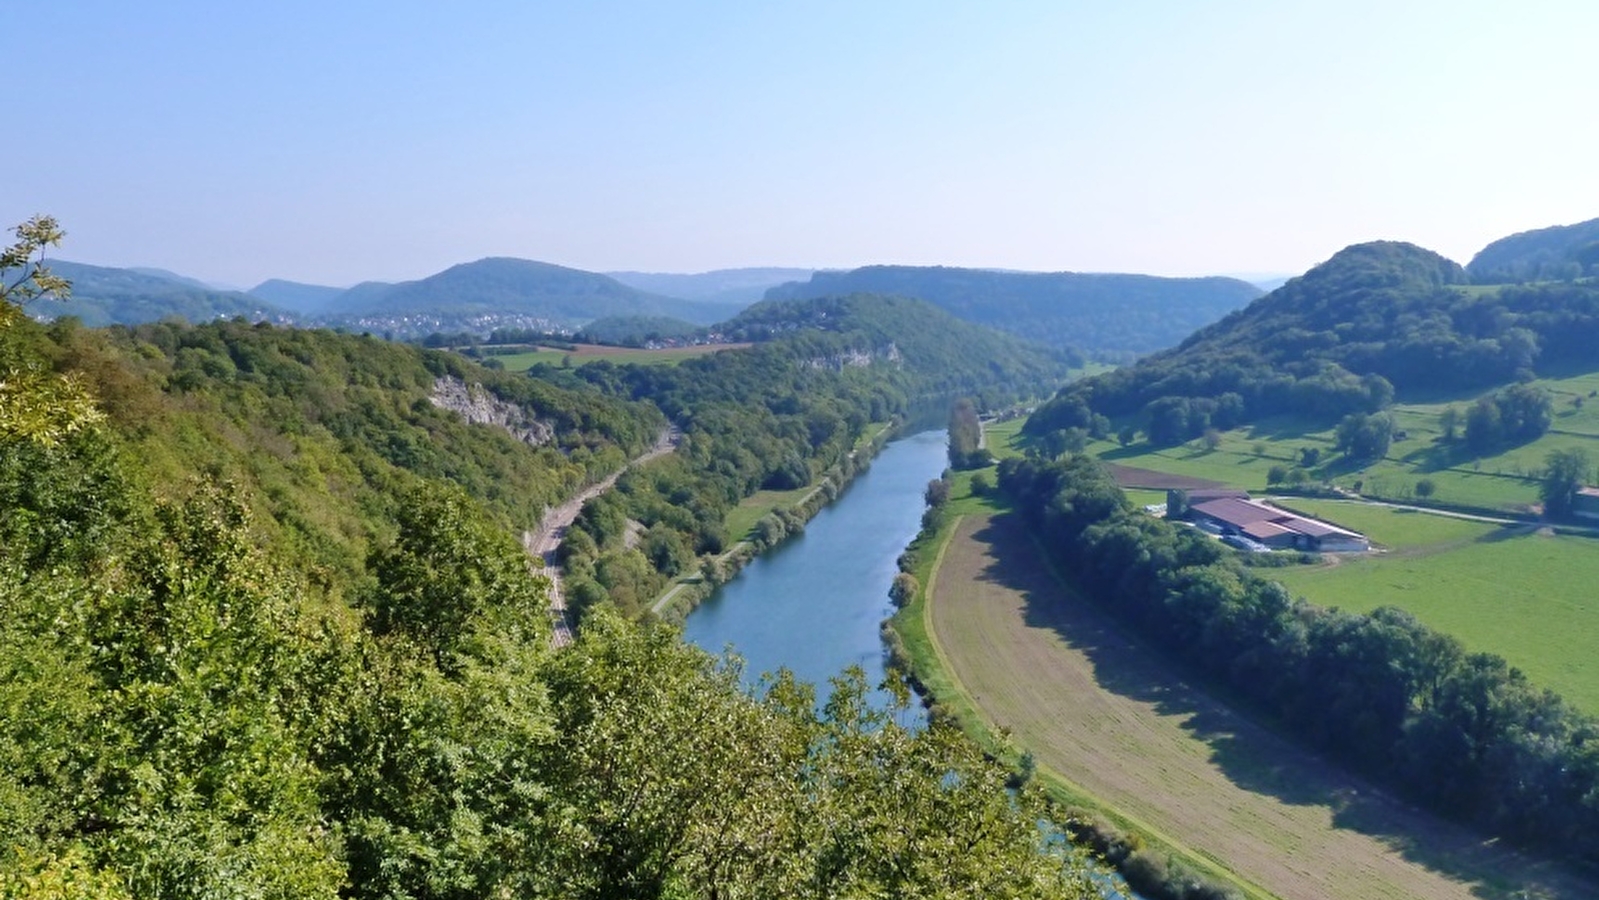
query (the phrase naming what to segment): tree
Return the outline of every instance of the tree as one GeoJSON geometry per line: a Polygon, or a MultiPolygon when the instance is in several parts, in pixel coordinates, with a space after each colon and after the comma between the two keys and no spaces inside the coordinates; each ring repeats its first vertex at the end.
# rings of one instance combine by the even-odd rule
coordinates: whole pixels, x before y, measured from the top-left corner
{"type": "Polygon", "coordinates": [[[1439,416],[1439,426],[1442,430],[1442,437],[1445,442],[1452,442],[1456,440],[1462,417],[1458,408],[1451,405],[1443,410],[1439,416]]]}
{"type": "Polygon", "coordinates": [[[1540,496],[1543,502],[1546,516],[1553,518],[1568,518],[1573,512],[1578,492],[1585,484],[1591,473],[1591,466],[1586,452],[1581,447],[1552,451],[1547,454],[1545,474],[1540,486],[1540,496]]]}
{"type": "Polygon", "coordinates": [[[1336,432],[1337,447],[1353,459],[1379,459],[1386,455],[1390,445],[1393,431],[1393,420],[1385,414],[1371,415],[1357,413],[1346,416],[1340,423],[1336,432]]]}
{"type": "Polygon", "coordinates": [[[1436,490],[1436,485],[1432,480],[1424,478],[1417,481],[1414,490],[1416,496],[1420,498],[1425,499],[1432,497],[1436,490]]]}
{"type": "Polygon", "coordinates": [[[64,301],[70,294],[70,285],[66,280],[53,274],[44,264],[45,248],[58,246],[65,235],[53,217],[37,215],[14,228],[17,242],[0,252],[0,300],[23,306],[37,298],[51,296],[64,301]]]}

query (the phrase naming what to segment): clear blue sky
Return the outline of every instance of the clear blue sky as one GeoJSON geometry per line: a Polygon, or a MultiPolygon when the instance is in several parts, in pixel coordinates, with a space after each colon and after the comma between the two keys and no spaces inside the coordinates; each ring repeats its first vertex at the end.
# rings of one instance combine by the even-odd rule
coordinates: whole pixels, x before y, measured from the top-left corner
{"type": "Polygon", "coordinates": [[[1517,231],[1599,217],[1599,4],[1591,0],[1255,2],[755,2],[255,3],[59,0],[1,11],[10,134],[0,147],[0,223],[10,226],[39,211],[57,216],[69,233],[59,257],[108,265],[149,265],[245,287],[270,276],[328,284],[412,278],[486,255],[513,255],[594,270],[694,271],[748,265],[836,267],[892,263],[1168,274],[1301,271],[1350,243],[1381,238],[1411,240],[1463,262],[1489,240],[1517,231]]]}

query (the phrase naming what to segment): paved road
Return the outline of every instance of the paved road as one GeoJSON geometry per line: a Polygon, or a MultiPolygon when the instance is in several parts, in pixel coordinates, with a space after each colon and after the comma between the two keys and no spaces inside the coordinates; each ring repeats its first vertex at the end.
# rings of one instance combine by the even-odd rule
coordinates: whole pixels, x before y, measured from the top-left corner
{"type": "Polygon", "coordinates": [[[539,561],[550,580],[550,612],[553,624],[552,645],[559,648],[569,645],[573,640],[557,559],[560,542],[586,502],[610,489],[625,470],[672,452],[681,440],[681,433],[674,427],[661,432],[654,446],[602,481],[588,487],[556,508],[547,511],[537,529],[525,531],[521,541],[528,554],[539,561]]]}

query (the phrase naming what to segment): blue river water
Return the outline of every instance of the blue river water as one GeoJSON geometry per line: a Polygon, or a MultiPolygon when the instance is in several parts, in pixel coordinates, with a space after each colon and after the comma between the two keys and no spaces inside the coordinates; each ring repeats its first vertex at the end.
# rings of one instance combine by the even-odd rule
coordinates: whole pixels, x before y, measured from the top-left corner
{"type": "Polygon", "coordinates": [[[750,680],[785,666],[800,679],[817,685],[818,699],[826,699],[828,679],[854,664],[863,668],[869,684],[877,685],[884,676],[884,653],[879,624],[894,611],[887,595],[897,570],[896,560],[919,530],[927,482],[938,477],[948,463],[945,431],[924,432],[888,444],[837,500],[818,513],[801,533],[754,561],[691,613],[685,624],[685,639],[714,653],[728,646],[744,658],[750,680]]]}

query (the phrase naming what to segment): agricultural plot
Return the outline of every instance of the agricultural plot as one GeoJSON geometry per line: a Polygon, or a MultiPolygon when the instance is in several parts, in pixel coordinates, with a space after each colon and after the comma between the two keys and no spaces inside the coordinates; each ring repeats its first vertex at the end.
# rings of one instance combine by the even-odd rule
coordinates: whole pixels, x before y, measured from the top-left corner
{"type": "Polygon", "coordinates": [[[1040,560],[1026,532],[1003,516],[971,515],[958,524],[929,587],[926,621],[947,679],[979,710],[991,731],[1007,730],[1016,744],[1032,752],[1044,776],[1065,780],[1075,791],[1093,796],[1157,838],[1224,864],[1243,878],[1253,896],[1343,898],[1503,898],[1529,896],[1566,900],[1595,896],[1599,886],[1511,853],[1458,828],[1416,812],[1301,751],[1197,690],[1145,648],[1128,639],[1102,614],[1064,589],[1040,560]]]}
{"type": "Polygon", "coordinates": [[[522,353],[491,357],[500,361],[508,371],[522,372],[539,363],[579,365],[602,359],[620,364],[629,363],[648,365],[669,365],[723,350],[751,346],[745,344],[712,344],[687,347],[667,348],[656,350],[581,344],[570,350],[546,347],[522,353]]]}
{"type": "Polygon", "coordinates": [[[1430,481],[1432,503],[1524,513],[1538,501],[1538,478],[1550,451],[1582,447],[1599,464],[1599,373],[1537,382],[1552,398],[1552,424],[1548,433],[1532,442],[1478,457],[1460,441],[1445,441],[1440,416],[1451,407],[1463,415],[1476,395],[1457,397],[1446,401],[1403,403],[1390,408],[1397,434],[1384,459],[1352,461],[1337,452],[1333,427],[1286,415],[1216,435],[1213,447],[1199,440],[1175,447],[1157,448],[1142,440],[1124,448],[1109,440],[1092,443],[1087,451],[1110,463],[1210,480],[1253,491],[1265,490],[1272,466],[1301,466],[1308,481],[1329,483],[1370,496],[1406,502],[1417,497],[1417,483],[1430,481]],[[1307,450],[1315,460],[1305,460],[1307,450]]]}
{"type": "Polygon", "coordinates": [[[1553,690],[1585,713],[1599,715],[1599,603],[1592,586],[1599,582],[1599,538],[1554,533],[1529,526],[1501,526],[1356,504],[1291,500],[1289,504],[1362,530],[1390,552],[1340,560],[1337,565],[1276,570],[1270,576],[1313,603],[1364,612],[1385,605],[1405,609],[1433,628],[1458,638],[1469,650],[1496,653],[1523,671],[1535,685],[1553,690]]]}

